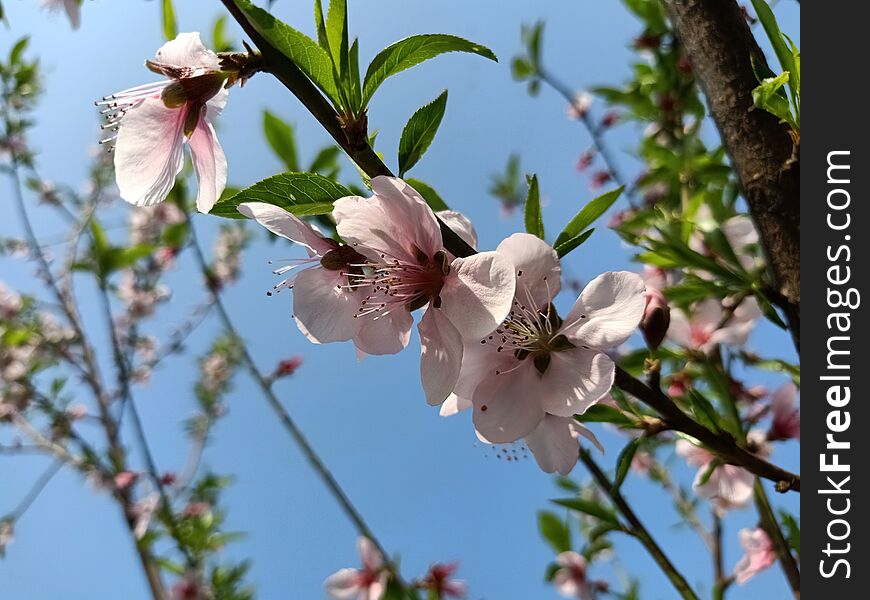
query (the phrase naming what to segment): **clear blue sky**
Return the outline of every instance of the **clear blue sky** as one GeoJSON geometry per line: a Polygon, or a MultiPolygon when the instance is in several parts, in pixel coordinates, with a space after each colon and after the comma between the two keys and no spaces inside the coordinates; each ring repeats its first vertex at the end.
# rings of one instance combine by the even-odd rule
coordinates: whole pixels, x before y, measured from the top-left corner
{"type": "MultiPolygon", "coordinates": [[[[419,385],[417,340],[402,355],[356,361],[351,345],[310,346],[290,321],[290,297],[265,297],[274,280],[266,260],[297,255],[298,249],[258,242],[244,257],[244,278],[228,292],[227,303],[264,369],[293,354],[304,354],[305,364],[295,377],[278,385],[279,394],[385,545],[401,555],[405,575],[421,575],[430,562],[459,559],[473,599],[514,600],[558,597],[543,581],[544,569],[553,556],[537,534],[535,513],[561,494],[532,461],[504,464],[476,441],[467,415],[443,420],[425,402],[419,385]]],[[[628,75],[629,43],[638,26],[620,3],[583,0],[550,2],[351,0],[350,31],[360,37],[363,62],[388,43],[414,33],[451,32],[490,46],[502,60],[497,65],[473,56],[448,55],[388,81],[370,107],[370,124],[380,131],[377,145],[393,166],[400,131],[409,114],[448,87],[448,110],[434,145],[412,174],[433,184],[451,204],[474,220],[485,249],[522,227],[518,217],[504,218],[487,192],[490,174],[501,170],[510,152],[522,152],[524,170],[538,172],[547,204],[544,219],[554,232],[590,197],[587,179],[572,168],[589,141],[579,126],[564,119],[564,101],[545,89],[535,100],[510,78],[509,59],[519,48],[520,24],[546,19],[545,55],[551,70],[575,87],[619,83],[628,75]]],[[[252,382],[241,375],[205,463],[236,478],[224,499],[229,509],[228,528],[249,534],[227,552],[234,557],[254,559],[250,578],[262,599],[323,597],[322,580],[340,567],[356,565],[355,532],[271,414],[252,382]]],[[[1,32],[0,51],[27,32],[46,72],[47,89],[32,138],[45,176],[78,187],[84,184],[89,150],[97,137],[94,98],[153,79],[141,64],[161,43],[159,3],[137,0],[84,2],[81,31],[72,32],[64,18],[44,14],[34,1],[4,1],[11,26],[1,32]]],[[[146,599],[146,588],[115,506],[67,472],[56,479],[19,524],[16,541],[0,564],[0,596],[14,600],[146,599]]],[[[241,187],[281,170],[260,133],[261,112],[265,107],[297,125],[304,160],[328,140],[292,96],[267,77],[259,74],[242,90],[234,89],[218,131],[228,158],[230,183],[241,187]]],[[[136,397],[161,467],[180,470],[188,449],[180,422],[193,410],[194,354],[164,364],[136,397]]],[[[702,595],[710,595],[710,564],[698,539],[676,525],[680,520],[661,491],[632,476],[624,487],[648,526],[702,595]]],[[[565,263],[566,272],[586,280],[605,270],[630,268],[629,254],[614,234],[603,227],[565,263]]],[[[674,599],[674,591],[636,542],[617,537],[617,557],[630,573],[640,577],[644,599],[674,599]]],[[[16,503],[46,463],[41,459],[0,457],[0,514],[16,503]]],[[[150,327],[163,333],[202,295],[199,287],[190,288],[191,265],[181,265],[170,277],[175,300],[150,327]]],[[[208,32],[222,9],[215,0],[177,1],[180,29],[208,32]]],[[[777,567],[730,593],[734,598],[785,597],[785,580],[777,567]]],[[[311,1],[278,0],[274,12],[305,32],[312,33],[311,1]]],[[[754,512],[746,509],[727,521],[725,563],[730,569],[741,554],[735,533],[755,520],[754,512]]],[[[753,336],[752,345],[772,356],[792,357],[787,337],[765,326],[753,336]]],[[[627,172],[638,167],[627,153],[639,135],[633,126],[624,126],[609,138],[627,172]]],[[[23,289],[34,289],[30,268],[4,260],[0,278],[23,289]]],[[[798,4],[784,1],[778,9],[784,30],[798,39],[798,4]]],[[[597,427],[608,449],[601,463],[612,469],[623,439],[597,427]]],[[[191,340],[190,350],[202,351],[220,330],[210,319],[191,340]]],[[[798,469],[797,444],[778,445],[774,459],[789,468],[798,469]]],[[[201,215],[195,222],[210,243],[217,219],[201,215]]],[[[694,473],[676,461],[673,476],[688,484],[694,473]]],[[[17,227],[9,216],[0,221],[0,236],[15,235],[17,227]]],[[[106,215],[110,223],[124,224],[125,206],[106,215]]],[[[749,383],[779,384],[782,380],[760,376],[749,383]]],[[[1,182],[0,201],[9,202],[7,180],[1,182]]],[[[39,226],[48,235],[57,230],[47,218],[39,226]]],[[[784,501],[797,514],[796,495],[784,501]]],[[[353,168],[345,163],[345,178],[353,177],[353,168]]],[[[99,333],[90,308],[85,315],[99,333]]]]}

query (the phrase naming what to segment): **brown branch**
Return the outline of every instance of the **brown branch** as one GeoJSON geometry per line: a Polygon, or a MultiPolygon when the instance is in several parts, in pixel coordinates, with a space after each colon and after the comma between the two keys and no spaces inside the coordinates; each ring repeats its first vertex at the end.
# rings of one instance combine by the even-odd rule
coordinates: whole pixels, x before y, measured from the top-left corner
{"type": "Polygon", "coordinates": [[[752,90],[759,85],[751,65],[751,56],[763,63],[765,59],[736,0],[664,0],[665,5],[676,34],[686,51],[696,77],[707,98],[711,113],[734,166],[769,260],[775,285],[785,302],[781,303],[795,344],[799,352],[800,299],[800,227],[798,142],[792,137],[791,129],[767,111],[753,107],[752,90]]]}
{"type": "Polygon", "coordinates": [[[726,433],[715,433],[695,421],[685,413],[667,396],[663,392],[649,387],[619,367],[616,370],[615,385],[642,401],[660,413],[668,425],[673,429],[687,434],[697,439],[714,452],[726,463],[740,466],[757,475],[775,482],[779,491],[795,490],[800,492],[800,476],[785,470],[764,460],[738,445],[733,437],[726,433]]]}

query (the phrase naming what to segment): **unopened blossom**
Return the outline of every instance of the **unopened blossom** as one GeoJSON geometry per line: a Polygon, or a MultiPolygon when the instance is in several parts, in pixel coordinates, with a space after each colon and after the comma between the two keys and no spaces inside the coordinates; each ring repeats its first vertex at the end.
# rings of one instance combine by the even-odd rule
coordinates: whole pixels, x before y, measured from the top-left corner
{"type": "Polygon", "coordinates": [[[19,313],[23,306],[23,301],[21,296],[13,290],[8,289],[2,281],[0,281],[0,319],[8,320],[13,318],[19,313]]]}
{"type": "Polygon", "coordinates": [[[126,471],[117,473],[114,477],[114,482],[115,486],[119,489],[124,489],[129,487],[136,482],[139,476],[137,473],[126,471]]]}
{"type": "Polygon", "coordinates": [[[285,377],[292,376],[301,366],[303,362],[303,358],[300,356],[294,356],[280,361],[275,371],[275,377],[285,377]]]}
{"type": "MultiPolygon", "coordinates": [[[[480,252],[468,257],[455,258],[445,249],[436,216],[419,193],[401,179],[379,176],[372,180],[372,198],[346,197],[336,201],[333,213],[338,233],[354,249],[367,258],[360,273],[347,272],[353,286],[368,289],[355,318],[378,320],[389,314],[396,327],[393,336],[404,333],[411,324],[410,313],[423,307],[425,311],[418,325],[421,343],[421,378],[427,401],[434,405],[442,403],[451,393],[459,375],[465,341],[479,339],[493,331],[509,312],[514,294],[515,279],[510,261],[499,252],[480,252]]],[[[368,340],[374,354],[382,354],[390,347],[379,340],[368,340]]]]}
{"type": "Polygon", "coordinates": [[[168,288],[161,285],[141,285],[133,271],[128,269],[123,274],[116,290],[118,296],[124,304],[126,309],[126,316],[133,321],[137,321],[152,315],[158,304],[168,299],[170,295],[168,288]]]}
{"type": "Polygon", "coordinates": [[[646,295],[646,303],[643,316],[640,327],[648,347],[652,349],[657,349],[665,337],[670,323],[670,309],[664,295],[659,289],[652,287],[648,287],[646,295]]]}
{"type": "Polygon", "coordinates": [[[583,152],[578,159],[576,166],[576,170],[580,172],[584,171],[591,166],[595,156],[595,152],[591,149],[583,152]]]}
{"type": "Polygon", "coordinates": [[[616,124],[620,116],[618,112],[614,111],[608,111],[602,118],[600,126],[603,128],[607,128],[611,127],[616,124]]]}
{"type": "Polygon", "coordinates": [[[724,302],[714,298],[707,299],[693,306],[689,314],[680,309],[671,310],[670,323],[667,335],[670,340],[686,348],[703,352],[710,352],[719,344],[741,346],[745,344],[761,312],[754,297],[748,297],[728,315],[724,306],[724,302]]]}
{"type": "Polygon", "coordinates": [[[389,575],[383,557],[371,540],[365,537],[359,537],[357,545],[363,567],[358,569],[346,568],[340,570],[327,578],[324,584],[326,595],[335,600],[380,600],[385,592],[389,575]]]}
{"type": "Polygon", "coordinates": [[[718,464],[714,466],[715,456],[707,450],[684,439],[676,441],[676,453],[685,459],[688,464],[698,468],[697,473],[692,487],[699,496],[712,500],[720,509],[739,508],[746,506],[753,494],[754,475],[744,468],[728,464],[718,464]]]}
{"type": "Polygon", "coordinates": [[[509,237],[498,246],[497,252],[510,259],[515,268],[516,290],[511,311],[506,318],[491,334],[467,341],[459,379],[442,415],[473,406],[473,422],[480,436],[491,443],[509,443],[523,438],[543,470],[566,473],[577,460],[578,436],[590,437],[590,433],[573,420],[574,414],[581,414],[610,390],[615,372],[614,363],[604,351],[622,344],[636,329],[641,318],[645,301],[643,283],[638,275],[626,272],[604,273],[587,285],[563,321],[551,303],[561,288],[559,259],[552,247],[533,235],[519,233],[509,237]]]}
{"type": "Polygon", "coordinates": [[[431,565],[424,579],[420,582],[419,587],[429,590],[431,596],[433,593],[438,599],[457,598],[464,598],[468,595],[466,585],[463,581],[452,579],[453,575],[459,567],[458,562],[445,563],[438,563],[431,565]]]}
{"type": "Polygon", "coordinates": [[[557,590],[562,596],[582,600],[594,600],[594,589],[588,579],[587,568],[587,562],[583,556],[573,551],[566,551],[559,554],[556,558],[557,569],[552,581],[557,590]]]}
{"type": "Polygon", "coordinates": [[[83,419],[88,413],[87,407],[82,404],[73,404],[66,408],[65,413],[66,417],[71,421],[75,421],[83,419]]]}
{"type": "Polygon", "coordinates": [[[184,223],[186,219],[185,214],[178,205],[172,202],[168,202],[151,207],[142,207],[131,210],[128,222],[131,243],[135,245],[144,244],[153,244],[157,242],[161,234],[167,227],[184,223]]]}
{"type": "Polygon", "coordinates": [[[742,585],[757,574],[773,565],[777,559],[775,548],[767,533],[761,528],[748,529],[744,528],[738,532],[740,543],[744,550],[744,555],[735,566],[734,575],[736,583],[742,585]]]}
{"type": "Polygon", "coordinates": [[[171,600],[211,600],[213,597],[211,587],[203,582],[202,578],[199,574],[191,572],[186,572],[182,579],[175,583],[171,589],[171,600]]]}
{"type": "Polygon", "coordinates": [[[8,520],[2,520],[0,523],[0,557],[4,557],[7,546],[13,541],[14,530],[13,523],[8,520]]]}
{"type": "Polygon", "coordinates": [[[81,0],[42,0],[43,7],[50,11],[54,12],[65,11],[71,25],[74,30],[79,28],[80,22],[81,0]]]}
{"type": "Polygon", "coordinates": [[[586,92],[578,92],[574,97],[568,106],[566,111],[567,117],[571,120],[581,120],[586,118],[591,107],[592,101],[592,96],[586,92]]]}
{"type": "Polygon", "coordinates": [[[225,188],[227,175],[227,162],[212,123],[225,107],[227,74],[221,71],[219,56],[203,45],[198,32],[180,34],[157,51],[155,59],[146,61],[146,65],[151,71],[164,76],[165,80],[132,88],[104,98],[98,104],[106,106],[109,128],[117,128],[114,155],[116,180],[122,199],[138,206],[149,206],[165,200],[183,166],[183,147],[188,144],[198,182],[197,207],[200,212],[209,212],[225,188]]]}
{"type": "Polygon", "coordinates": [[[612,175],[609,171],[602,170],[596,172],[592,174],[590,184],[590,189],[594,191],[595,190],[599,189],[612,179],[612,175]]]}
{"type": "Polygon", "coordinates": [[[797,396],[797,388],[792,382],[788,382],[776,389],[772,395],[770,409],[772,416],[772,421],[770,429],[767,434],[767,439],[771,441],[778,441],[792,439],[800,439],[800,411],[796,404],[797,396]]]}
{"type": "Polygon", "coordinates": [[[293,289],[293,317],[301,332],[315,344],[351,340],[365,354],[389,354],[398,352],[407,346],[410,336],[411,317],[401,311],[378,319],[358,319],[357,316],[369,289],[358,285],[354,276],[363,274],[362,265],[368,260],[355,249],[325,236],[308,223],[279,207],[264,203],[244,203],[239,206],[239,212],[252,219],[276,235],[303,246],[307,250],[308,258],[287,261],[286,265],[275,270],[275,274],[287,277],[272,288],[275,293],[285,289],[293,289]]]}
{"type": "Polygon", "coordinates": [[[222,227],[215,241],[214,248],[214,258],[211,268],[211,284],[219,288],[236,281],[239,275],[241,264],[241,252],[248,239],[248,234],[243,227],[231,226],[222,227]]]}

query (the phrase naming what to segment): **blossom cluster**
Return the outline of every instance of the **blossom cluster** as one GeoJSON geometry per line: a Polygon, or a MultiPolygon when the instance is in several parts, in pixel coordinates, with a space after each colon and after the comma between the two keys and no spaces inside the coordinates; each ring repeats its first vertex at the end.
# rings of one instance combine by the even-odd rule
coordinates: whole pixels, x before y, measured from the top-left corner
{"type": "Polygon", "coordinates": [[[589,283],[563,320],[552,303],[562,287],[559,259],[553,248],[532,234],[512,234],[494,250],[457,258],[445,249],[438,221],[439,217],[473,247],[477,236],[468,218],[453,212],[435,214],[416,190],[400,179],[382,176],[372,179],[372,197],[349,196],[335,201],[333,216],[344,245],[321,233],[305,221],[276,206],[263,203],[241,204],[238,209],[273,233],[306,247],[309,258],[293,261],[275,272],[287,276],[274,290],[293,289],[293,316],[300,330],[315,344],[351,340],[361,354],[396,354],[409,344],[414,312],[423,312],[417,327],[421,346],[420,376],[425,397],[446,416],[471,408],[478,437],[487,442],[501,444],[524,440],[544,471],[568,473],[577,460],[579,436],[595,437],[573,418],[607,394],[614,380],[615,365],[605,351],[624,343],[638,327],[645,306],[644,283],[638,275],[625,272],[605,273],[589,283]]]}

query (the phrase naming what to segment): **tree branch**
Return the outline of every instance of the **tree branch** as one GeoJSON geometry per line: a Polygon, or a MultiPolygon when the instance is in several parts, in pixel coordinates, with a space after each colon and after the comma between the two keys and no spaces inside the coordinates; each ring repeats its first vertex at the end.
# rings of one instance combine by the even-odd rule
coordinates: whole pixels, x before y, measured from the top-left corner
{"type": "Polygon", "coordinates": [[[734,438],[727,434],[713,432],[698,423],[686,414],[662,392],[649,387],[619,367],[616,367],[615,385],[642,401],[660,413],[666,422],[672,429],[688,434],[703,443],[727,463],[742,467],[759,476],[775,482],[779,491],[795,490],[800,492],[800,476],[774,465],[738,446],[734,438]]]}
{"type": "Polygon", "coordinates": [[[751,64],[751,56],[764,64],[765,59],[736,0],[664,0],[668,15],[692,65],[696,77],[707,98],[711,113],[734,166],[769,260],[775,285],[785,302],[781,303],[795,344],[799,351],[800,302],[800,228],[798,141],[793,140],[791,129],[767,111],[753,107],[752,90],[759,85],[751,64]]]}
{"type": "Polygon", "coordinates": [[[644,546],[680,594],[686,600],[698,600],[698,597],[684,578],[655,541],[629,505],[595,461],[590,452],[581,446],[580,451],[580,459],[592,475],[602,490],[619,510],[631,527],[630,531],[644,546]]]}

